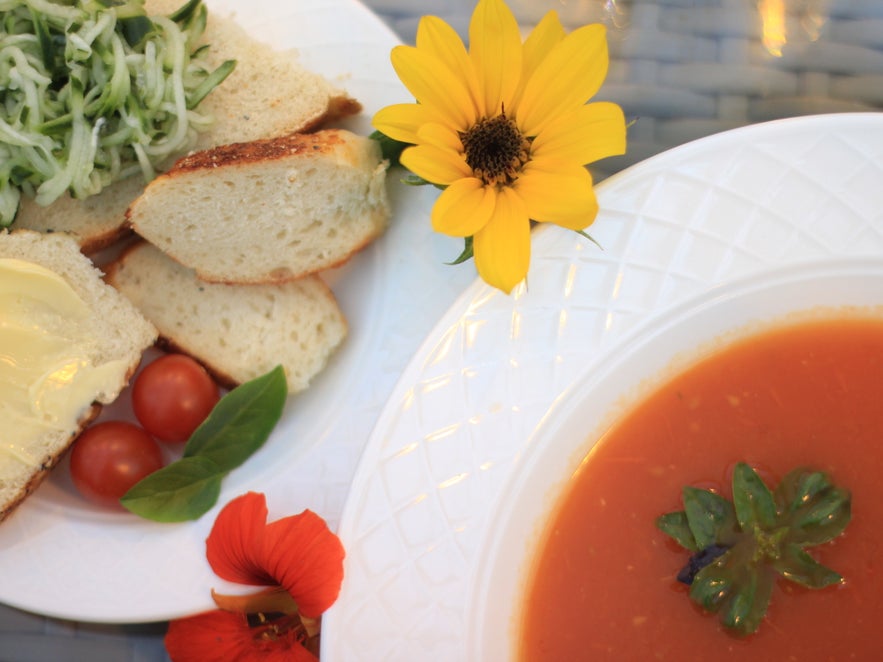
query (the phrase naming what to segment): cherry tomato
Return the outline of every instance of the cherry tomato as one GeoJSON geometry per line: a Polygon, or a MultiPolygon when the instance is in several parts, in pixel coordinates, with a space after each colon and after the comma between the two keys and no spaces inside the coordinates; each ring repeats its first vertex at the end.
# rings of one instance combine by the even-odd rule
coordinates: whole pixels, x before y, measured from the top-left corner
{"type": "Polygon", "coordinates": [[[120,507],[119,500],[135,483],[163,466],[162,452],[156,441],[140,427],[124,421],[107,421],[93,426],[84,431],[73,445],[70,458],[71,477],[77,489],[87,498],[102,505],[120,507]]]}
{"type": "Polygon", "coordinates": [[[219,388],[201,365],[190,357],[180,354],[167,354],[148,364],[135,379],[132,389],[132,403],[135,416],[144,428],[156,438],[164,441],[179,442],[187,441],[195,429],[203,422],[220,398],[219,388]]]}

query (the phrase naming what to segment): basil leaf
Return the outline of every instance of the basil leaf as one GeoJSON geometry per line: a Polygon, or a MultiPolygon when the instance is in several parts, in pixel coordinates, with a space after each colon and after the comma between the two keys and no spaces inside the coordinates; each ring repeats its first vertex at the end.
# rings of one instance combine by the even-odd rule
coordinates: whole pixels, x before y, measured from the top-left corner
{"type": "Polygon", "coordinates": [[[729,535],[736,523],[736,519],[732,504],[721,496],[711,491],[688,486],[683,489],[682,495],[687,520],[698,549],[702,549],[716,543],[727,545],[730,541],[729,535]]]}
{"type": "Polygon", "coordinates": [[[695,602],[711,613],[717,613],[726,602],[734,586],[734,580],[731,572],[726,568],[726,560],[722,557],[698,572],[690,586],[689,596],[695,602]]]}
{"type": "Polygon", "coordinates": [[[784,547],[781,557],[772,564],[773,568],[783,577],[808,588],[816,589],[838,584],[843,582],[842,576],[833,570],[819,563],[812,557],[798,544],[791,544],[784,547]]]}
{"type": "Polygon", "coordinates": [[[749,531],[756,526],[766,529],[772,527],[776,524],[777,512],[775,501],[770,490],[756,472],[747,463],[738,463],[735,468],[733,480],[733,500],[738,521],[743,531],[749,531]]]}
{"type": "Polygon", "coordinates": [[[749,567],[744,569],[743,576],[735,586],[727,602],[726,609],[722,611],[720,617],[723,624],[743,635],[755,632],[758,628],[768,608],[775,579],[774,574],[756,567],[749,567]]]}
{"type": "Polygon", "coordinates": [[[657,528],[672,538],[680,545],[686,549],[697,553],[701,549],[697,544],[689,525],[684,510],[665,514],[657,518],[656,522],[657,528]]]}
{"type": "Polygon", "coordinates": [[[819,544],[830,541],[841,534],[851,519],[851,497],[848,491],[831,487],[826,492],[819,496],[806,508],[799,512],[800,517],[795,517],[791,524],[792,535],[790,539],[796,542],[819,544]]]}
{"type": "Polygon", "coordinates": [[[807,471],[801,467],[788,473],[779,484],[776,489],[774,495],[779,510],[786,514],[793,512],[806,504],[816,496],[832,485],[824,473],[807,471]]]}
{"type": "Polygon", "coordinates": [[[139,516],[159,522],[181,522],[198,518],[214,506],[220,493],[221,482],[224,474],[212,460],[206,457],[188,457],[174,462],[146,477],[133,486],[120,500],[124,507],[139,516]]]}
{"type": "Polygon", "coordinates": [[[184,448],[184,458],[198,456],[210,459],[221,472],[226,473],[239,466],[262,446],[281,417],[287,397],[287,382],[283,368],[279,366],[262,376],[243,384],[226,394],[218,403],[207,418],[194,432],[184,448]]]}

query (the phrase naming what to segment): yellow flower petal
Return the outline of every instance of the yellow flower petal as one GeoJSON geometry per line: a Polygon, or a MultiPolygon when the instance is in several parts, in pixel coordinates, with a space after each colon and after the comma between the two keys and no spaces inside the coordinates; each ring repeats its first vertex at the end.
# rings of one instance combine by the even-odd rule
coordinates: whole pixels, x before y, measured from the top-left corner
{"type": "Polygon", "coordinates": [[[574,30],[558,43],[537,68],[526,85],[518,107],[517,118],[518,125],[525,134],[531,136],[537,136],[549,122],[583,104],[597,92],[606,77],[608,66],[608,55],[604,25],[592,24],[574,30]]]}
{"type": "Polygon", "coordinates": [[[403,166],[420,177],[430,182],[446,186],[461,178],[471,176],[471,171],[463,157],[455,152],[432,145],[417,145],[404,150],[400,157],[400,161],[403,166]]]}
{"type": "Polygon", "coordinates": [[[418,49],[431,53],[448,66],[456,77],[462,81],[468,91],[479,117],[484,115],[484,100],[480,91],[478,78],[472,62],[461,39],[455,30],[443,20],[434,16],[424,16],[419,22],[416,37],[416,45],[418,49]]]}
{"type": "Polygon", "coordinates": [[[447,66],[431,53],[422,51],[414,47],[400,45],[392,49],[391,56],[392,64],[402,82],[420,103],[433,108],[452,126],[464,129],[474,124],[476,117],[476,110],[468,90],[464,84],[447,66]]]}
{"type": "Polygon", "coordinates": [[[403,142],[414,144],[418,142],[418,129],[429,122],[439,122],[439,114],[429,107],[421,104],[394,104],[381,109],[372,117],[372,126],[391,138],[403,142]]]}
{"type": "Polygon", "coordinates": [[[522,67],[522,45],[520,33],[516,19],[507,6],[500,0],[481,0],[473,13],[469,28],[470,44],[469,52],[478,75],[480,88],[483,92],[484,110],[482,116],[489,117],[495,116],[512,105],[512,100],[519,84],[522,67]]]}
{"type": "Polygon", "coordinates": [[[574,230],[581,230],[589,226],[595,219],[598,209],[598,204],[593,188],[591,174],[583,167],[570,162],[555,161],[550,159],[541,160],[537,159],[525,165],[524,172],[514,184],[514,189],[523,201],[529,217],[535,221],[548,222],[574,230]]]}
{"type": "Polygon", "coordinates": [[[417,132],[417,139],[415,143],[432,145],[460,153],[464,151],[462,141],[458,132],[445,125],[433,122],[429,122],[420,127],[417,132]]]}
{"type": "Polygon", "coordinates": [[[566,36],[566,32],[559,19],[557,14],[554,10],[548,12],[535,27],[524,42],[523,53],[523,81],[527,81],[550,51],[566,36]]]}
{"type": "Polygon", "coordinates": [[[516,193],[510,188],[504,188],[497,192],[493,214],[486,225],[474,235],[473,246],[475,264],[480,276],[489,284],[508,294],[519,283],[526,277],[529,267],[531,247],[530,242],[530,224],[525,205],[516,193]]]}
{"type": "Polygon", "coordinates": [[[470,177],[458,180],[452,184],[441,193],[432,210],[432,224],[435,231],[452,236],[465,237],[474,235],[486,225],[494,209],[496,195],[492,189],[484,185],[479,179],[470,177]]]}
{"type": "Polygon", "coordinates": [[[583,106],[549,123],[532,143],[531,152],[536,158],[552,157],[558,159],[571,161],[580,164],[587,164],[609,156],[624,154],[626,149],[626,137],[625,118],[619,105],[607,102],[595,102],[583,106]]]}

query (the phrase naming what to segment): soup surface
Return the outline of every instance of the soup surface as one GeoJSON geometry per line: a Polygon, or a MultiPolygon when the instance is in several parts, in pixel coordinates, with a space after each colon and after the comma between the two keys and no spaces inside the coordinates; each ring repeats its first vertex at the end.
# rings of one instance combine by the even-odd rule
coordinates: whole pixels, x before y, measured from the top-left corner
{"type": "Polygon", "coordinates": [[[522,660],[673,660],[733,660],[810,662],[883,659],[883,320],[849,318],[810,322],[766,332],[732,345],[670,380],[633,409],[596,444],[570,483],[550,522],[530,579],[522,617],[519,646],[522,660]],[[772,490],[789,470],[801,466],[826,472],[835,484],[852,492],[852,519],[844,534],[830,543],[807,549],[818,561],[842,574],[846,583],[816,591],[779,580],[766,616],[757,633],[741,638],[729,634],[714,615],[706,614],[688,598],[688,588],[674,579],[690,555],[654,526],[658,515],[682,509],[680,493],[685,484],[714,490],[731,499],[732,470],[739,460],[754,466],[772,490]]]}

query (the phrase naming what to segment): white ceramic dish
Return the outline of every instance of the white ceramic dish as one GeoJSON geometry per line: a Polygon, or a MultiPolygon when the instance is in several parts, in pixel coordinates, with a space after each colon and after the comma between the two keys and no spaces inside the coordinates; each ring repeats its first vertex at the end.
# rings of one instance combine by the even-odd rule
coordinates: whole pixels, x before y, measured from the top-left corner
{"type": "Polygon", "coordinates": [[[864,114],[809,117],[763,124],[712,136],[651,158],[602,182],[597,188],[602,212],[590,230],[603,250],[569,232],[550,227],[535,233],[529,284],[507,297],[476,281],[444,315],[402,375],[371,437],[355,477],[339,531],[347,549],[346,576],[341,597],[323,621],[325,659],[468,660],[469,600],[472,585],[481,578],[483,540],[499,499],[509,498],[504,487],[529,449],[533,432],[559,399],[641,321],[721,284],[794,264],[830,259],[883,255],[883,115],[864,114]]]}
{"type": "Polygon", "coordinates": [[[835,316],[845,307],[854,307],[878,317],[883,309],[883,259],[838,260],[796,266],[758,275],[716,287],[645,321],[625,337],[557,400],[533,434],[523,460],[504,487],[484,540],[479,546],[476,577],[467,613],[470,659],[478,661],[516,659],[523,604],[532,567],[547,533],[547,522],[565,493],[570,479],[601,435],[652,389],[702,357],[735,340],[773,326],[823,316],[835,316]]]}
{"type": "MultiPolygon", "coordinates": [[[[308,392],[290,399],[285,415],[264,448],[226,479],[218,507],[247,490],[266,492],[271,519],[310,508],[336,526],[356,462],[386,398],[397,377],[437,317],[474,277],[474,270],[445,268],[443,262],[456,255],[461,246],[432,234],[427,211],[432,200],[391,180],[389,184],[393,208],[392,226],[385,236],[338,271],[325,274],[349,320],[349,339],[308,392]]],[[[223,587],[205,562],[204,541],[218,508],[194,523],[161,526],[126,514],[108,513],[89,506],[75,492],[61,467],[0,529],[0,601],[30,611],[78,621],[133,622],[163,620],[212,608],[210,589],[223,587]]],[[[370,116],[383,105],[408,99],[389,63],[389,51],[398,41],[376,16],[355,0],[253,0],[245,7],[236,0],[206,0],[211,11],[236,13],[237,20],[257,37],[280,48],[295,48],[306,66],[327,76],[363,103],[364,113],[346,125],[365,136],[371,131],[370,116]]]]}

